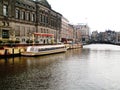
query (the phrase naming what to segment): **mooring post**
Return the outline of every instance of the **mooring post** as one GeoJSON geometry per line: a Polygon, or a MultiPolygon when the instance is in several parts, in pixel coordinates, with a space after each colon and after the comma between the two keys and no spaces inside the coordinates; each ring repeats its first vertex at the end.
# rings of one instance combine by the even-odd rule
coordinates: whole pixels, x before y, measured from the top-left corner
{"type": "Polygon", "coordinates": [[[14,58],[14,46],[12,49],[12,55],[14,58]]]}
{"type": "Polygon", "coordinates": [[[19,57],[21,54],[21,48],[19,48],[19,57]]]}
{"type": "Polygon", "coordinates": [[[8,52],[7,48],[6,50],[5,48],[4,55],[7,56],[8,52]]]}

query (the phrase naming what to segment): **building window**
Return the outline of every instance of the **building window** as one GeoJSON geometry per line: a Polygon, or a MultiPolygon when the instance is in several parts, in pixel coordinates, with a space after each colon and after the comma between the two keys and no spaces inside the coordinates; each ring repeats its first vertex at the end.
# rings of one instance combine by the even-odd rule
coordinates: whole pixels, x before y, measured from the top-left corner
{"type": "Polygon", "coordinates": [[[26,20],[29,21],[30,21],[30,13],[27,12],[26,15],[26,20]]]}
{"type": "Polygon", "coordinates": [[[16,26],[15,29],[15,36],[20,36],[20,26],[16,26]]]}
{"type": "Polygon", "coordinates": [[[43,33],[43,29],[41,27],[41,33],[43,33]]]}
{"type": "Polygon", "coordinates": [[[24,20],[25,20],[25,12],[23,10],[21,13],[21,19],[24,20]]]}
{"type": "Polygon", "coordinates": [[[23,37],[22,42],[25,42],[25,38],[24,39],[23,37]]]}
{"type": "Polygon", "coordinates": [[[8,6],[7,5],[3,5],[3,14],[4,16],[8,16],[8,6]]]}
{"type": "Polygon", "coordinates": [[[46,16],[42,16],[44,17],[44,23],[46,23],[46,16]]]}
{"type": "Polygon", "coordinates": [[[18,39],[17,37],[16,40],[20,41],[19,37],[18,39]]]}
{"type": "Polygon", "coordinates": [[[41,13],[40,18],[40,22],[42,22],[42,17],[43,17],[41,13]]]}
{"type": "Polygon", "coordinates": [[[9,38],[9,31],[7,30],[2,30],[2,38],[9,38]]]}
{"type": "Polygon", "coordinates": [[[16,18],[19,19],[20,17],[20,10],[16,9],[16,18]]]}
{"type": "Polygon", "coordinates": [[[46,17],[46,23],[48,23],[48,17],[46,17]]]}
{"type": "Polygon", "coordinates": [[[31,21],[31,14],[29,12],[29,21],[31,21]]]}
{"type": "Polygon", "coordinates": [[[44,15],[42,15],[42,21],[44,24],[44,15]]]}
{"type": "Polygon", "coordinates": [[[48,29],[47,28],[47,33],[49,33],[48,29]]]}
{"type": "Polygon", "coordinates": [[[27,27],[27,33],[30,38],[31,33],[30,32],[30,27],[27,27]]]}
{"type": "Polygon", "coordinates": [[[21,28],[21,36],[25,36],[25,27],[23,25],[21,28]]]}
{"type": "Polygon", "coordinates": [[[35,13],[34,15],[33,13],[31,18],[32,22],[35,20],[35,13]]]}

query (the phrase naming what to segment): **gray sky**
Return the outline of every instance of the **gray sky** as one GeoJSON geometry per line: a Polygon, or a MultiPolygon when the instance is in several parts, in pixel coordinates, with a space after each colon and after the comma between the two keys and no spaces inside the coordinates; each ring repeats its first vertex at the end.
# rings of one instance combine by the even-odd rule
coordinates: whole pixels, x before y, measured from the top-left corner
{"type": "Polygon", "coordinates": [[[115,30],[116,31],[120,31],[120,1],[118,0],[47,0],[51,6],[53,10],[54,10],[60,13],[69,20],[70,23],[74,24],[83,23],[87,23],[91,29],[91,31],[97,30],[100,31],[105,31],[107,29],[115,30]]]}

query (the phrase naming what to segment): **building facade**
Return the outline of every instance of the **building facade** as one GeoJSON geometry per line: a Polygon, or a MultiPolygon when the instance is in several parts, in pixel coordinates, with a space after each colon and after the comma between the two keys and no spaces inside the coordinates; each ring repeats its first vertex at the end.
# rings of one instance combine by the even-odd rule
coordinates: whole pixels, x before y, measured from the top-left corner
{"type": "Polygon", "coordinates": [[[62,26],[60,34],[61,38],[60,36],[61,40],[62,41],[60,42],[67,43],[67,41],[69,34],[68,29],[69,31],[68,27],[69,29],[69,24],[68,26],[69,22],[65,17],[62,17],[62,26]]]}
{"type": "Polygon", "coordinates": [[[98,35],[99,37],[98,31],[93,31],[91,35],[91,41],[96,42],[98,42],[99,38],[98,35]]]}
{"type": "Polygon", "coordinates": [[[62,15],[59,13],[53,10],[52,9],[48,2],[45,0],[39,0],[35,1],[31,0],[0,0],[0,39],[4,41],[5,42],[7,42],[7,40],[17,40],[21,42],[19,43],[26,43],[27,40],[30,40],[44,44],[47,44],[52,42],[53,41],[57,42],[57,41],[61,40],[60,39],[59,33],[61,29],[61,19],[62,15]]]}
{"type": "Polygon", "coordinates": [[[116,42],[114,43],[119,44],[120,44],[120,32],[116,32],[116,42]]]}
{"type": "Polygon", "coordinates": [[[116,36],[117,36],[115,31],[107,30],[104,32],[100,32],[99,35],[99,39],[97,39],[101,42],[106,43],[116,43],[116,36]]]}
{"type": "Polygon", "coordinates": [[[82,44],[83,42],[83,44],[88,42],[90,38],[90,29],[88,25],[83,23],[80,24],[76,25],[75,26],[76,30],[79,31],[80,31],[80,35],[79,40],[82,44]]]}
{"type": "Polygon", "coordinates": [[[74,31],[75,29],[74,33],[75,43],[81,43],[81,39],[82,37],[81,36],[81,32],[77,26],[75,24],[74,26],[74,31]]]}
{"type": "Polygon", "coordinates": [[[74,33],[75,29],[74,31],[74,26],[70,24],[68,24],[68,43],[74,43],[75,41],[74,37],[74,33]]]}

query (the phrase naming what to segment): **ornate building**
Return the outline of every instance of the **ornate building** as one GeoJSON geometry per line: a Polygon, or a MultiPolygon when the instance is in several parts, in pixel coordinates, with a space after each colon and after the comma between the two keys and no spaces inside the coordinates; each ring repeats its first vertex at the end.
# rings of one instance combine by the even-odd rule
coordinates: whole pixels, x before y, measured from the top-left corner
{"type": "Polygon", "coordinates": [[[35,0],[37,1],[29,0],[0,0],[0,39],[4,41],[5,42],[8,40],[19,40],[21,44],[22,43],[26,43],[27,40],[31,40],[36,41],[43,44],[43,43],[46,44],[51,43],[51,39],[52,41],[54,37],[54,41],[59,41],[60,37],[59,38],[59,33],[61,29],[61,19],[62,15],[59,13],[53,10],[52,9],[48,2],[45,0],[35,0]]]}

